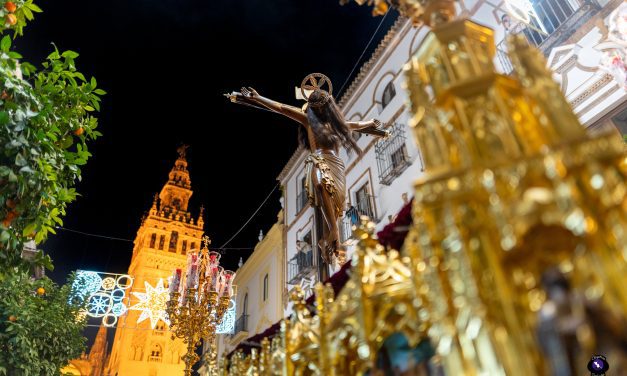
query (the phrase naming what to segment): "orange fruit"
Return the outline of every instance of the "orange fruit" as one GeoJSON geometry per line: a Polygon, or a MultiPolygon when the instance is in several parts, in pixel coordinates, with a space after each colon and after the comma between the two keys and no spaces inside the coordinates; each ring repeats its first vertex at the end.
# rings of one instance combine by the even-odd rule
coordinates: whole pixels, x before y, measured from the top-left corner
{"type": "Polygon", "coordinates": [[[13,14],[8,14],[5,19],[7,24],[11,25],[15,25],[17,23],[17,19],[15,15],[13,14]]]}
{"type": "Polygon", "coordinates": [[[383,0],[382,0],[378,2],[377,1],[374,8],[372,12],[374,16],[378,16],[386,14],[389,8],[388,4],[383,0]]]}
{"type": "Polygon", "coordinates": [[[6,205],[7,207],[12,209],[15,208],[16,204],[15,200],[9,199],[6,201],[6,205]]]}
{"type": "Polygon", "coordinates": [[[84,132],[84,128],[82,127],[78,128],[78,129],[74,131],[74,134],[77,136],[81,136],[84,132]]]}
{"type": "Polygon", "coordinates": [[[39,296],[43,296],[45,293],[45,289],[42,287],[38,287],[36,291],[39,296]]]}
{"type": "Polygon", "coordinates": [[[14,2],[9,1],[5,3],[4,6],[7,11],[11,13],[15,12],[16,8],[17,8],[14,2]]]}
{"type": "Polygon", "coordinates": [[[10,315],[8,319],[11,322],[15,322],[17,319],[18,318],[14,315],[10,315]]]}
{"type": "Polygon", "coordinates": [[[14,211],[10,211],[12,212],[8,212],[6,216],[3,220],[2,223],[4,227],[8,228],[11,224],[13,221],[16,216],[17,218],[17,213],[14,211]]]}
{"type": "Polygon", "coordinates": [[[0,99],[4,100],[8,98],[9,96],[7,92],[5,91],[7,90],[3,90],[1,94],[0,95],[0,99]]]}

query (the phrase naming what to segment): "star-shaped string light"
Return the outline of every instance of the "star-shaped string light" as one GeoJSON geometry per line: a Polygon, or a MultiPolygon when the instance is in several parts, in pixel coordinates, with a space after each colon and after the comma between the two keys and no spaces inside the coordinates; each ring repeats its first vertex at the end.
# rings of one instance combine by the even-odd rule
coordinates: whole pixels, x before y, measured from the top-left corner
{"type": "Polygon", "coordinates": [[[169,294],[167,289],[163,285],[163,279],[159,279],[155,287],[153,287],[147,282],[145,282],[146,293],[135,292],[131,292],[141,301],[128,309],[142,311],[137,321],[138,324],[148,318],[150,318],[151,326],[154,329],[159,320],[161,320],[169,325],[170,323],[166,315],[166,304],[169,299],[169,294]]]}

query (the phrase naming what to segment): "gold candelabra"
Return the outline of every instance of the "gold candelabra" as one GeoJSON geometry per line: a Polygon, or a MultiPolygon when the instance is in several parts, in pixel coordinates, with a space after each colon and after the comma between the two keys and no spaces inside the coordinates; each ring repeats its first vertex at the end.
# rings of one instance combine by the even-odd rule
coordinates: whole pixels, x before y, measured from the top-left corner
{"type": "Polygon", "coordinates": [[[187,352],[182,358],[186,364],[185,375],[191,375],[192,367],[200,358],[195,352],[202,338],[214,347],[216,327],[220,324],[232,298],[235,294],[236,288],[232,283],[235,276],[235,272],[223,269],[219,264],[220,257],[219,253],[207,250],[210,243],[209,237],[203,237],[203,248],[199,251],[192,250],[188,254],[187,266],[185,278],[183,278],[181,269],[175,270],[170,283],[170,299],[167,304],[167,311],[174,337],[182,338],[187,345],[187,352]]]}

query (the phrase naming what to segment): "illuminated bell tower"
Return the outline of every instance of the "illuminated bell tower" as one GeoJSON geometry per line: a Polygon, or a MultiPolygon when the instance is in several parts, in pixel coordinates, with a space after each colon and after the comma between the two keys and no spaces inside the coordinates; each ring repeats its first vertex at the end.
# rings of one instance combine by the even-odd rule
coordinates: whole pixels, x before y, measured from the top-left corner
{"type": "Polygon", "coordinates": [[[183,374],[184,364],[179,358],[186,353],[181,339],[171,340],[172,335],[160,310],[150,310],[161,304],[165,309],[165,298],[167,294],[167,279],[175,268],[184,268],[186,264],[186,254],[190,249],[199,248],[203,232],[202,206],[198,219],[193,219],[187,207],[192,193],[185,151],[186,147],[178,148],[179,156],[169,175],[169,179],[155,199],[148,214],[143,220],[134,242],[133,254],[128,272],[134,279],[132,290],[127,296],[130,300],[128,312],[119,319],[109,363],[109,375],[155,376],[183,374]]]}

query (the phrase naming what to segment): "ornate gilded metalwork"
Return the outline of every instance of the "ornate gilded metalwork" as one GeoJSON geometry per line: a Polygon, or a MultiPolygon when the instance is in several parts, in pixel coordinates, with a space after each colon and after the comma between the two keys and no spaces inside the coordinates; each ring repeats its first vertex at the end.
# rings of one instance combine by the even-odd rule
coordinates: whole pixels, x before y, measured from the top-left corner
{"type": "Polygon", "coordinates": [[[219,266],[219,254],[208,250],[209,241],[208,237],[203,237],[203,247],[200,251],[192,250],[188,253],[188,271],[185,279],[181,279],[181,269],[176,270],[170,285],[170,298],[167,304],[167,313],[173,334],[172,338],[178,337],[183,339],[187,346],[187,352],[182,358],[186,366],[184,375],[191,375],[193,365],[200,359],[195,352],[196,347],[200,345],[201,338],[210,344],[210,350],[209,369],[217,370],[217,361],[215,348],[216,332],[216,327],[221,321],[235,292],[235,287],[231,285],[235,273],[228,271],[224,272],[219,266]]]}
{"type": "MultiPolygon", "coordinates": [[[[379,14],[392,4],[415,22],[431,25],[434,29],[405,68],[413,115],[412,126],[426,165],[426,174],[416,182],[412,226],[400,253],[393,250],[386,254],[373,236],[374,225],[364,220],[356,233],[359,243],[354,255],[350,279],[335,299],[327,287],[317,286],[315,315],[305,305],[303,297],[295,293],[294,316],[286,323],[280,338],[285,344],[271,350],[278,353],[284,375],[360,375],[373,368],[376,353],[387,336],[401,332],[412,346],[427,338],[435,349],[435,357],[448,375],[550,375],[560,370],[575,374],[582,359],[596,353],[612,353],[621,367],[627,364],[621,345],[627,341],[627,220],[627,160],[623,140],[615,134],[588,136],[546,67],[543,56],[519,36],[510,38],[508,50],[515,71],[509,77],[498,73],[493,64],[495,50],[492,30],[468,20],[453,20],[453,1],[443,0],[356,0],[375,5],[379,14]]],[[[240,355],[231,361],[232,365],[252,361],[240,355]]],[[[260,366],[267,375],[264,354],[260,366]]]]}
{"type": "Polygon", "coordinates": [[[316,90],[324,91],[327,95],[332,95],[333,91],[332,81],[325,75],[321,73],[313,73],[308,75],[303,79],[300,87],[303,98],[308,100],[309,98],[308,92],[316,90]],[[328,86],[328,90],[324,90],[323,88],[325,84],[328,86]]]}
{"type": "MultiPolygon", "coordinates": [[[[411,258],[416,295],[424,313],[419,316],[429,327],[429,336],[448,374],[468,374],[547,375],[559,368],[577,372],[568,361],[554,363],[557,352],[573,357],[598,352],[598,319],[581,313],[574,344],[548,348],[539,340],[560,331],[556,323],[569,317],[551,316],[550,307],[561,305],[559,316],[570,310],[574,316],[578,300],[588,307],[616,307],[617,320],[624,320],[627,311],[626,284],[626,162],[622,140],[612,135],[588,137],[557,84],[553,80],[540,53],[519,36],[509,39],[509,49],[515,76],[499,75],[493,65],[494,52],[493,31],[467,19],[437,24],[405,70],[414,112],[413,127],[427,167],[427,174],[417,182],[413,217],[414,225],[405,243],[405,254],[411,258]],[[556,286],[568,297],[566,301],[552,301],[556,286]],[[540,283],[556,272],[564,282],[540,283]]],[[[562,342],[567,334],[555,334],[554,341],[562,342]]]]}
{"type": "Polygon", "coordinates": [[[360,226],[354,229],[354,235],[358,242],[353,258],[353,267],[350,279],[327,309],[326,328],[325,332],[330,368],[329,375],[362,375],[374,367],[378,351],[387,337],[394,333],[402,333],[408,340],[410,346],[416,346],[425,336],[426,327],[422,326],[414,302],[413,287],[408,259],[401,257],[397,250],[386,251],[378,242],[374,234],[374,223],[370,222],[366,217],[362,217],[360,226]]]}
{"type": "Polygon", "coordinates": [[[290,294],[294,312],[291,318],[283,321],[281,334],[272,339],[271,346],[267,340],[262,342],[257,362],[252,354],[245,357],[240,350],[231,357],[229,375],[241,375],[256,374],[263,375],[363,375],[374,366],[378,351],[387,337],[394,333],[403,333],[411,346],[415,346],[426,337],[427,327],[421,324],[415,304],[409,261],[394,250],[387,253],[374,237],[374,224],[363,216],[360,226],[355,229],[355,235],[359,240],[353,260],[353,267],[350,279],[334,300],[331,287],[317,283],[315,307],[307,307],[302,290],[298,287],[290,294]]]}

